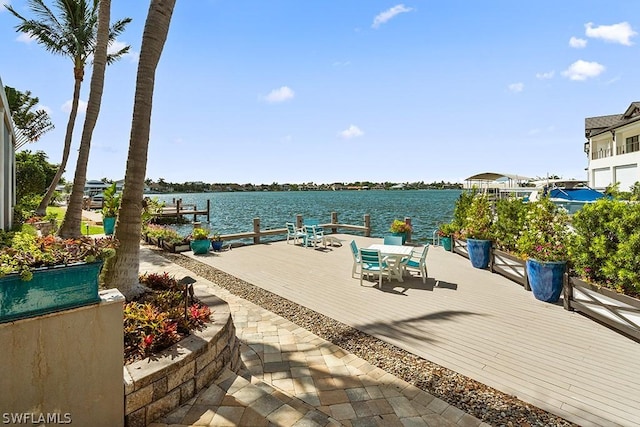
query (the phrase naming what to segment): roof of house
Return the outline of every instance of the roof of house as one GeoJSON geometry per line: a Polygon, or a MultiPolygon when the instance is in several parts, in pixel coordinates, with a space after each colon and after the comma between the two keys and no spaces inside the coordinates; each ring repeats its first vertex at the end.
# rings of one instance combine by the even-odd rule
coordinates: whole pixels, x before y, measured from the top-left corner
{"type": "Polygon", "coordinates": [[[585,118],[585,136],[588,138],[605,132],[610,131],[636,121],[640,120],[640,102],[632,102],[623,114],[600,116],[585,118]]]}

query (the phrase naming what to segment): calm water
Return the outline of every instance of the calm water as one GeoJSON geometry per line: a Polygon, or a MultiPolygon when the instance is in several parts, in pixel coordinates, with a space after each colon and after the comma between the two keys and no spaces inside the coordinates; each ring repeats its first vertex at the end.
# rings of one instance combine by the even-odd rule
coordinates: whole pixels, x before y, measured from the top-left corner
{"type": "MultiPolygon", "coordinates": [[[[454,204],[461,192],[460,190],[418,190],[396,191],[371,190],[369,191],[311,191],[212,193],[196,193],[152,195],[149,196],[171,204],[174,199],[182,199],[183,204],[195,204],[198,209],[204,209],[208,198],[211,202],[210,223],[206,225],[204,217],[199,217],[205,227],[223,234],[252,231],[253,218],[260,217],[262,229],[284,228],[287,221],[294,222],[297,214],[326,223],[331,221],[331,212],[337,212],[339,223],[364,225],[364,214],[370,214],[373,237],[381,237],[388,233],[389,226],[393,219],[411,218],[414,229],[412,240],[421,243],[431,242],[433,230],[441,223],[450,221],[453,216],[454,204]]],[[[186,235],[192,229],[191,225],[177,226],[179,232],[186,235]]]]}

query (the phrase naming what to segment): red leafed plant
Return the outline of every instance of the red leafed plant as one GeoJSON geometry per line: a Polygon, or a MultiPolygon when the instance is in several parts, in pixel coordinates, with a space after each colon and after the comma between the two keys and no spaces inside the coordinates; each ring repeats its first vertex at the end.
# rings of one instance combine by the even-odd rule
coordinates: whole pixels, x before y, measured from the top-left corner
{"type": "Polygon", "coordinates": [[[201,328],[210,320],[211,311],[208,306],[202,304],[196,299],[189,296],[189,303],[185,314],[184,286],[172,276],[165,272],[160,274],[145,274],[140,277],[140,282],[150,290],[138,299],[125,304],[124,313],[124,331],[125,363],[129,363],[146,358],[171,346],[179,341],[193,330],[201,328]]]}

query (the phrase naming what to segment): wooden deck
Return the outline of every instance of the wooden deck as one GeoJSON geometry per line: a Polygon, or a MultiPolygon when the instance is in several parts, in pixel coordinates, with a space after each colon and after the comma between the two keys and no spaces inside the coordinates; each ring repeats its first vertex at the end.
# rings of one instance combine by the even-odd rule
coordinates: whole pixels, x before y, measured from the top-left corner
{"type": "Polygon", "coordinates": [[[335,235],[344,240],[343,246],[317,250],[280,242],[242,247],[221,253],[194,257],[226,272],[434,362],[584,426],[636,426],[640,424],[640,370],[638,366],[639,344],[581,315],[563,310],[562,303],[550,304],[538,301],[521,286],[497,274],[472,268],[468,259],[432,246],[426,259],[430,275],[425,286],[417,276],[402,283],[385,281],[382,290],[369,285],[361,287],[358,279],[351,278],[352,257],[348,243],[354,238],[359,246],[380,243],[381,239],[344,235],[335,235]]]}

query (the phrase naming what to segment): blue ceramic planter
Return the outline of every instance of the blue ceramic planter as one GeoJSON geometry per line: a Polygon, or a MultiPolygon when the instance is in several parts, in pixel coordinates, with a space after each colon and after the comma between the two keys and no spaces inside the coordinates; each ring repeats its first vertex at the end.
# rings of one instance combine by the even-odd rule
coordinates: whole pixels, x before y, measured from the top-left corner
{"type": "Polygon", "coordinates": [[[450,237],[440,237],[440,243],[443,248],[447,251],[451,251],[452,245],[452,238],[450,237]]]}
{"type": "Polygon", "coordinates": [[[554,303],[558,301],[563,288],[563,277],[566,267],[566,262],[543,262],[532,259],[526,260],[526,269],[530,286],[535,298],[541,301],[554,303]]]}
{"type": "Polygon", "coordinates": [[[190,242],[190,246],[194,254],[204,254],[208,253],[211,246],[211,241],[208,239],[204,239],[200,240],[193,240],[190,242]]]}
{"type": "Polygon", "coordinates": [[[490,258],[491,240],[467,239],[467,247],[469,258],[473,267],[481,269],[485,269],[489,266],[490,258]]]}
{"type": "Polygon", "coordinates": [[[22,281],[19,275],[15,273],[0,278],[0,323],[25,318],[32,317],[61,310],[83,306],[99,302],[98,289],[98,278],[103,262],[94,262],[38,269],[33,272],[33,278],[29,281],[22,281]]]}
{"type": "Polygon", "coordinates": [[[212,247],[214,251],[219,251],[221,250],[223,245],[223,241],[212,241],[212,247]]]}
{"type": "Polygon", "coordinates": [[[115,226],[116,218],[117,217],[104,217],[103,220],[103,228],[106,236],[107,235],[113,235],[115,226]]]}

